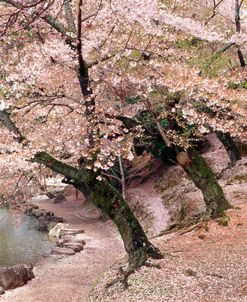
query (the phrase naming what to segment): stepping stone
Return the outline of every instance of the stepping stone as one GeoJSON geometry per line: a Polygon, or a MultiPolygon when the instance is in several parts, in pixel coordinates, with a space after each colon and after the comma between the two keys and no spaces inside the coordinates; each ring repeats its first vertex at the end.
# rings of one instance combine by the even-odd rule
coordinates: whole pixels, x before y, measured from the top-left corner
{"type": "Polygon", "coordinates": [[[82,245],[71,242],[66,242],[68,243],[64,243],[63,246],[63,247],[72,249],[72,251],[73,249],[75,253],[76,251],[76,253],[81,251],[83,250],[83,246],[82,245]]]}
{"type": "Polygon", "coordinates": [[[60,203],[68,201],[67,200],[64,196],[63,194],[59,194],[54,198],[53,203],[55,204],[60,203]]]}
{"type": "Polygon", "coordinates": [[[62,229],[60,232],[60,237],[62,236],[71,235],[75,235],[85,233],[85,231],[81,229],[62,229]]]}
{"type": "Polygon", "coordinates": [[[62,217],[54,216],[45,216],[46,220],[48,221],[59,222],[63,222],[64,221],[62,217]]]}
{"type": "Polygon", "coordinates": [[[52,254],[57,255],[68,255],[68,256],[76,254],[75,253],[75,251],[73,249],[69,248],[60,247],[56,247],[52,249],[52,254]]]}
{"type": "Polygon", "coordinates": [[[64,236],[60,239],[58,240],[58,244],[63,244],[67,242],[72,242],[83,246],[87,243],[82,239],[79,239],[73,236],[67,235],[65,236],[64,236]]]}

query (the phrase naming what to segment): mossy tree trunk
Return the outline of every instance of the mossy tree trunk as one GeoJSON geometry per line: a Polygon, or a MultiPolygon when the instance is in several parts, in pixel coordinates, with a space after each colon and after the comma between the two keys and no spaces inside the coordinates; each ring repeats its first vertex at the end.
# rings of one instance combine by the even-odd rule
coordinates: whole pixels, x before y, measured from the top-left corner
{"type": "Polygon", "coordinates": [[[125,200],[122,196],[108,181],[104,180],[101,181],[97,180],[97,174],[91,170],[85,169],[78,169],[57,160],[45,152],[39,152],[30,161],[39,163],[64,176],[79,190],[84,194],[86,198],[91,200],[98,208],[110,217],[117,227],[123,240],[125,249],[129,257],[129,267],[128,271],[131,272],[145,263],[148,257],[151,257],[157,259],[162,258],[162,254],[159,251],[147,238],[140,224],[136,218],[125,200]]]}
{"type": "MultiPolygon", "coordinates": [[[[204,158],[194,148],[190,148],[187,152],[179,152],[177,155],[177,162],[182,166],[184,170],[194,183],[202,192],[203,194],[207,212],[206,215],[213,218],[224,216],[224,211],[231,207],[229,203],[225,197],[223,191],[216,178],[212,170],[204,158]]],[[[158,130],[161,135],[164,142],[167,146],[166,142],[164,139],[164,134],[162,135],[161,131],[158,126],[158,130]]]]}
{"type": "Polygon", "coordinates": [[[204,199],[206,206],[207,215],[210,217],[215,218],[224,216],[224,211],[231,207],[229,203],[225,197],[222,189],[214,175],[212,170],[204,158],[194,148],[190,148],[187,153],[183,152],[178,153],[177,157],[178,163],[182,166],[184,170],[194,183],[203,193],[204,199]]]}
{"type": "Polygon", "coordinates": [[[231,161],[232,162],[228,165],[230,166],[234,166],[237,162],[237,161],[241,159],[241,155],[239,150],[236,144],[230,134],[231,133],[225,133],[221,131],[217,131],[215,132],[218,138],[222,143],[227,151],[231,161]]]}

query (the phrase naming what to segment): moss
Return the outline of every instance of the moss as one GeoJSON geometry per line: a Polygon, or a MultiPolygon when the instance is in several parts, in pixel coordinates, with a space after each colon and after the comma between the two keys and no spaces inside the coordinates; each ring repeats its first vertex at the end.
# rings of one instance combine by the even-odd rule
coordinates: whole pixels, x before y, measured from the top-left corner
{"type": "Polygon", "coordinates": [[[34,118],[34,123],[36,124],[40,124],[44,123],[47,119],[47,116],[39,116],[34,118]]]}
{"type": "Polygon", "coordinates": [[[176,46],[181,49],[189,50],[189,49],[198,47],[202,42],[203,41],[195,37],[191,37],[193,38],[188,38],[180,40],[176,42],[176,46]]]}
{"type": "Polygon", "coordinates": [[[229,203],[225,197],[222,189],[218,183],[210,167],[206,161],[195,149],[191,148],[188,151],[190,157],[192,161],[190,165],[185,166],[184,169],[193,181],[196,186],[202,191],[207,210],[208,215],[213,218],[224,216],[224,211],[231,207],[229,203]]]}
{"type": "Polygon", "coordinates": [[[129,58],[131,59],[135,59],[133,60],[138,59],[140,58],[138,57],[140,57],[142,53],[140,51],[136,50],[132,50],[130,55],[129,58]]]}
{"type": "Polygon", "coordinates": [[[218,224],[224,226],[228,226],[230,220],[229,217],[225,216],[221,217],[218,221],[218,224]]]}
{"type": "Polygon", "coordinates": [[[191,104],[197,111],[202,112],[210,116],[210,117],[214,117],[216,114],[211,108],[206,105],[205,104],[204,102],[200,101],[192,101],[191,104]]]}
{"type": "Polygon", "coordinates": [[[227,55],[223,54],[215,56],[212,56],[212,55],[211,51],[206,49],[200,52],[197,57],[195,57],[191,58],[188,62],[189,67],[193,67],[195,66],[200,68],[202,75],[206,76],[211,78],[219,75],[220,71],[227,67],[227,68],[231,67],[229,62],[229,58],[227,55]]]}
{"type": "Polygon", "coordinates": [[[240,88],[247,89],[247,81],[244,81],[240,83],[230,82],[228,83],[227,87],[232,89],[236,89],[240,88]]]}
{"type": "Polygon", "coordinates": [[[232,181],[240,183],[242,183],[246,182],[247,178],[247,174],[239,174],[241,175],[236,175],[232,180],[232,181]]]}
{"type": "MultiPolygon", "coordinates": [[[[125,99],[126,103],[127,103],[131,105],[133,105],[139,102],[141,98],[138,96],[136,97],[127,98],[125,99]]],[[[128,118],[124,117],[122,118],[126,119],[128,118]]]]}
{"type": "Polygon", "coordinates": [[[174,1],[172,0],[162,0],[161,2],[167,6],[170,5],[168,6],[174,5],[174,1]]]}
{"type": "Polygon", "coordinates": [[[129,56],[129,59],[136,60],[150,60],[150,55],[147,53],[137,50],[132,50],[129,56]]]}

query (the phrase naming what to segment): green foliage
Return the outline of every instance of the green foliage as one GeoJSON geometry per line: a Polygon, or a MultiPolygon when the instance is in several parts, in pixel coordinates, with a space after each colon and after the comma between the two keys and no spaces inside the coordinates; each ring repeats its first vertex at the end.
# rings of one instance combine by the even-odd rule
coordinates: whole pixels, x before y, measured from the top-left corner
{"type": "Polygon", "coordinates": [[[188,62],[188,64],[191,68],[195,66],[200,68],[202,75],[210,77],[210,78],[218,76],[220,71],[225,68],[231,68],[229,58],[227,55],[223,54],[215,56],[212,56],[211,52],[209,50],[205,49],[199,53],[197,57],[195,57],[191,58],[188,62]]]}
{"type": "Polygon", "coordinates": [[[139,58],[141,55],[142,54],[141,51],[136,50],[132,50],[130,55],[129,58],[135,60],[139,59],[139,58]]]}
{"type": "MultiPolygon", "coordinates": [[[[156,125],[151,114],[147,111],[143,111],[135,117],[138,122],[142,125],[145,130],[141,138],[135,138],[135,143],[134,141],[135,146],[143,145],[142,146],[141,148],[137,147],[136,148],[140,151],[137,153],[141,153],[145,151],[157,157],[161,156],[165,149],[166,148],[162,139],[160,136],[156,125]]],[[[170,122],[166,119],[162,119],[161,122],[163,127],[167,127],[168,129],[168,123],[170,122]]]]}
{"type": "Polygon", "coordinates": [[[197,128],[196,126],[192,124],[193,125],[185,124],[185,127],[183,132],[185,133],[187,137],[189,137],[193,138],[196,132],[197,132],[197,128]]]}
{"type": "Polygon", "coordinates": [[[191,37],[193,38],[188,38],[180,40],[179,40],[176,42],[176,46],[181,49],[189,50],[189,49],[198,47],[199,46],[202,44],[202,40],[195,37],[191,37]]]}
{"type": "Polygon", "coordinates": [[[129,59],[136,60],[148,60],[150,59],[150,55],[147,53],[137,50],[133,49],[135,50],[132,50],[131,55],[130,53],[129,59]]]}
{"type": "Polygon", "coordinates": [[[210,117],[214,117],[215,116],[215,112],[203,102],[201,101],[195,101],[191,102],[192,105],[197,111],[202,112],[210,116],[210,117]]]}
{"type": "Polygon", "coordinates": [[[247,180],[247,173],[243,173],[245,174],[236,175],[232,180],[232,181],[240,183],[245,183],[247,180]]]}
{"type": "Polygon", "coordinates": [[[218,224],[224,226],[228,226],[230,220],[229,217],[225,216],[221,217],[218,221],[218,224]]]}
{"type": "Polygon", "coordinates": [[[162,96],[162,92],[161,92],[157,90],[153,91],[152,90],[149,94],[149,98],[154,99],[154,100],[158,99],[162,96]]]}
{"type": "Polygon", "coordinates": [[[133,104],[139,103],[137,102],[141,99],[140,98],[138,95],[137,97],[133,97],[127,98],[125,99],[126,103],[127,103],[131,105],[135,105],[133,104]]]}
{"type": "Polygon", "coordinates": [[[169,124],[170,124],[168,119],[166,118],[164,118],[160,120],[160,123],[162,127],[166,130],[170,129],[169,128],[169,124]]]}
{"type": "Polygon", "coordinates": [[[235,89],[241,88],[246,89],[247,89],[247,81],[244,81],[240,83],[229,82],[228,84],[228,88],[235,89]]]}
{"type": "Polygon", "coordinates": [[[202,75],[209,77],[216,77],[223,68],[231,68],[229,58],[225,53],[219,54],[213,54],[212,51],[204,41],[194,37],[185,39],[179,40],[175,44],[177,48],[185,50],[190,51],[192,57],[186,63],[191,67],[199,67],[202,75]]]}
{"type": "Polygon", "coordinates": [[[174,1],[172,0],[161,0],[162,3],[166,5],[170,5],[169,6],[174,4],[174,1]]]}
{"type": "Polygon", "coordinates": [[[47,116],[37,116],[34,120],[34,121],[36,124],[40,124],[44,123],[47,119],[47,116]]]}
{"type": "Polygon", "coordinates": [[[0,88],[0,97],[4,97],[4,93],[5,94],[3,89],[0,88]]]}
{"type": "MultiPolygon", "coordinates": [[[[109,177],[109,181],[114,188],[119,192],[121,192],[121,183],[118,179],[122,179],[121,178],[121,174],[120,171],[119,162],[117,159],[114,163],[114,166],[109,169],[107,173],[108,174],[113,176],[114,177],[109,177]],[[117,179],[115,178],[119,178],[117,179]]],[[[125,176],[127,175],[127,171],[126,170],[125,176]]]]}

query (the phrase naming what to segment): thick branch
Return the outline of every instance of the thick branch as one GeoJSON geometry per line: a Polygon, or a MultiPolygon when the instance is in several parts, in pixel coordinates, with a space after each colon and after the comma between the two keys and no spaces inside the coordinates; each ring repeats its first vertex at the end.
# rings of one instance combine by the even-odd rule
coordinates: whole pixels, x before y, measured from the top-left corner
{"type": "MultiPolygon", "coordinates": [[[[242,5],[243,1],[235,0],[235,18],[236,32],[239,33],[241,32],[241,22],[240,13],[240,9],[242,5]]],[[[245,67],[246,65],[244,57],[239,45],[237,45],[237,53],[240,63],[241,67],[245,67]]]]}
{"type": "Polygon", "coordinates": [[[240,16],[240,7],[239,0],[235,0],[235,18],[236,32],[238,32],[239,33],[241,29],[240,16]]]}
{"type": "Polygon", "coordinates": [[[65,12],[65,16],[68,28],[72,33],[75,33],[76,32],[76,28],[73,15],[72,8],[71,4],[72,0],[65,0],[64,7],[65,12]]]}
{"type": "Polygon", "coordinates": [[[22,135],[17,127],[11,119],[8,113],[4,110],[0,110],[0,122],[2,122],[7,129],[13,133],[14,133],[17,138],[18,141],[21,142],[26,138],[22,135]]]}
{"type": "Polygon", "coordinates": [[[224,52],[230,48],[235,45],[235,42],[230,42],[228,43],[219,50],[218,50],[216,54],[220,54],[224,52]]]}
{"type": "Polygon", "coordinates": [[[146,100],[144,102],[148,111],[149,111],[153,118],[157,126],[159,132],[164,142],[168,148],[172,147],[172,143],[169,139],[165,133],[165,132],[159,121],[159,120],[156,115],[156,114],[151,107],[150,101],[146,100]]]}
{"type": "Polygon", "coordinates": [[[79,64],[77,73],[82,93],[84,96],[88,96],[92,93],[91,92],[89,88],[89,81],[88,68],[86,63],[83,58],[82,53],[82,7],[81,9],[82,4],[82,0],[79,0],[78,8],[77,33],[77,46],[78,64],[79,64]]]}
{"type": "Polygon", "coordinates": [[[88,175],[84,173],[80,168],[80,170],[69,165],[61,162],[57,160],[56,159],[45,152],[40,152],[36,154],[35,155],[30,161],[33,162],[39,163],[44,165],[53,171],[65,176],[66,177],[74,180],[74,182],[81,183],[87,183],[88,181],[88,175]]]}
{"type": "Polygon", "coordinates": [[[244,56],[239,46],[237,48],[237,54],[240,62],[240,66],[243,67],[247,66],[246,65],[246,63],[244,57],[244,56]]]}

